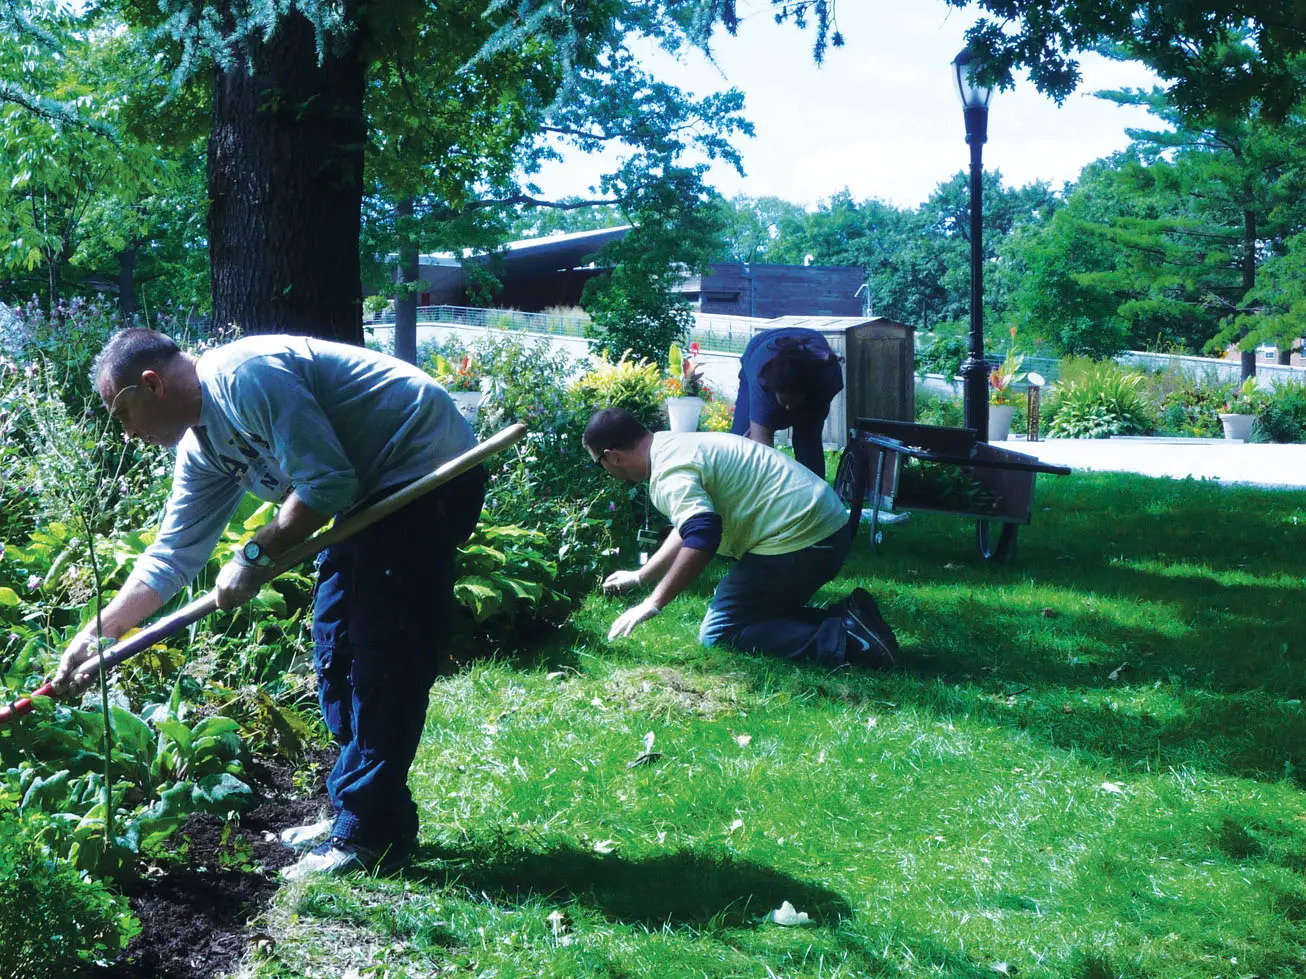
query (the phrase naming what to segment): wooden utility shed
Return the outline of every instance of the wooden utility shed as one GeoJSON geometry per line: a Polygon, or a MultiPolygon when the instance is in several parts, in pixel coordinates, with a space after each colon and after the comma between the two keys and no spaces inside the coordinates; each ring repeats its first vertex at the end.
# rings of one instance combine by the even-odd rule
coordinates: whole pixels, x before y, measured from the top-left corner
{"type": "Polygon", "coordinates": [[[877,418],[914,423],[915,357],[913,327],[881,317],[868,320],[848,327],[845,334],[845,393],[847,410],[845,430],[853,426],[858,418],[877,418]]]}
{"type": "Polygon", "coordinates": [[[847,443],[848,432],[858,418],[868,417],[910,422],[915,420],[914,393],[915,389],[914,328],[882,317],[799,316],[791,315],[766,321],[765,325],[753,330],[754,334],[780,328],[804,327],[822,334],[833,351],[844,359],[844,390],[833,400],[823,433],[826,446],[841,447],[847,443]]]}

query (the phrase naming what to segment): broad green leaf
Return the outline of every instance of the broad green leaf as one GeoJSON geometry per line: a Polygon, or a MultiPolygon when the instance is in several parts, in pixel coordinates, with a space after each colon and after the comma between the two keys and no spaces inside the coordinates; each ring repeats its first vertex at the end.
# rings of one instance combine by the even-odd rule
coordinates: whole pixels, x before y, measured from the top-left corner
{"type": "Polygon", "coordinates": [[[476,622],[480,623],[492,616],[502,605],[503,598],[501,593],[490,580],[476,576],[468,576],[455,583],[455,599],[471,611],[476,622]]]}
{"type": "Polygon", "coordinates": [[[217,815],[223,815],[248,804],[253,799],[253,792],[243,781],[228,773],[205,776],[194,787],[192,797],[197,809],[217,815]]]}
{"type": "Polygon", "coordinates": [[[60,812],[65,811],[64,803],[68,800],[71,777],[69,770],[62,770],[46,778],[36,778],[26,792],[20,805],[20,810],[33,810],[47,812],[60,812]]]}
{"type": "Polygon", "coordinates": [[[192,734],[190,729],[183,723],[175,719],[170,718],[157,724],[158,729],[164,736],[166,740],[175,743],[180,750],[183,756],[190,756],[192,749],[192,734]]]}
{"type": "Polygon", "coordinates": [[[6,587],[0,587],[0,606],[9,607],[13,607],[20,604],[20,599],[18,595],[12,588],[6,587]]]}
{"type": "Polygon", "coordinates": [[[183,819],[191,810],[190,803],[192,796],[192,785],[184,781],[179,781],[159,793],[159,799],[145,810],[142,814],[142,818],[157,819],[176,815],[183,819]]]}
{"type": "Polygon", "coordinates": [[[496,574],[491,576],[494,581],[520,599],[527,600],[534,602],[539,600],[544,590],[544,585],[496,574]]]}

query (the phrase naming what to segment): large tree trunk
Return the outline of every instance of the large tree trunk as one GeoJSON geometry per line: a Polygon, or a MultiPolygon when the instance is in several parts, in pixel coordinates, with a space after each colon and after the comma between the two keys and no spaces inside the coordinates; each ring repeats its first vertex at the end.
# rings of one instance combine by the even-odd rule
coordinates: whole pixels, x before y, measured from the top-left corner
{"type": "Polygon", "coordinates": [[[416,330],[418,299],[416,288],[419,272],[419,251],[413,228],[414,198],[408,197],[400,200],[396,205],[396,230],[398,241],[398,256],[397,279],[400,287],[395,303],[394,356],[411,363],[416,363],[417,334],[416,330]]]}
{"type": "MultiPolygon", "coordinates": [[[[252,42],[246,63],[213,71],[213,122],[208,154],[209,230],[214,323],[252,333],[287,332],[362,344],[359,246],[365,131],[362,104],[365,73],[357,31],[318,64],[313,28],[300,14],[284,15],[274,35],[264,43],[252,42]]],[[[345,0],[346,22],[357,22],[357,0],[345,0]]]]}

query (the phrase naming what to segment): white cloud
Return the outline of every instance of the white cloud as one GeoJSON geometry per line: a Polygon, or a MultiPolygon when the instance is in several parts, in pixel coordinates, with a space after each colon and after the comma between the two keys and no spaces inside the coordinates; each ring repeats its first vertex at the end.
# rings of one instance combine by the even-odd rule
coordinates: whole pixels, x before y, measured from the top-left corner
{"type": "MultiPolygon", "coordinates": [[[[847,48],[829,50],[822,68],[810,62],[811,33],[772,23],[766,2],[755,1],[736,38],[722,36],[714,46],[717,66],[694,54],[679,64],[660,52],[646,56],[647,67],[687,90],[701,93],[734,85],[746,93],[746,116],[755,123],[757,138],[740,142],[747,177],[719,164],[710,173],[722,194],[775,195],[809,206],[847,186],[857,198],[876,197],[909,207],[925,199],[936,185],[969,165],[961,108],[951,80],[950,61],[963,44],[970,17],[935,3],[858,2],[839,6],[840,26],[847,38],[847,48]]],[[[1090,54],[1082,56],[1083,83],[1060,107],[1022,78],[1013,90],[996,93],[991,106],[989,137],[984,153],[985,167],[1000,169],[1009,184],[1046,180],[1057,187],[1076,178],[1085,164],[1127,146],[1125,128],[1156,125],[1142,109],[1120,107],[1091,96],[1096,89],[1152,84],[1152,76],[1138,64],[1118,63],[1090,54]]],[[[592,161],[574,156],[540,176],[545,193],[583,193],[603,169],[592,161]]]]}

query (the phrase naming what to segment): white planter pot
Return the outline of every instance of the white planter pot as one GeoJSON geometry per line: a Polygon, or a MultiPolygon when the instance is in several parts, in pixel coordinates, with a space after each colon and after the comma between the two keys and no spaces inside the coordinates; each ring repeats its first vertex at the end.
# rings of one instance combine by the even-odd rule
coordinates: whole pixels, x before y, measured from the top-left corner
{"type": "Polygon", "coordinates": [[[988,442],[1005,441],[1009,438],[1011,424],[1015,410],[1014,406],[1006,405],[989,405],[988,442]]]}
{"type": "Polygon", "coordinates": [[[471,425],[475,426],[477,421],[481,402],[484,396],[481,391],[470,391],[466,392],[449,392],[455,405],[463,416],[471,425]]]}
{"type": "Polygon", "coordinates": [[[696,397],[674,397],[666,399],[666,408],[671,432],[697,432],[699,418],[704,405],[703,399],[696,397]]]}
{"type": "Polygon", "coordinates": [[[1222,423],[1226,439],[1246,442],[1250,441],[1252,428],[1255,416],[1251,414],[1221,413],[1219,417],[1222,423]]]}

